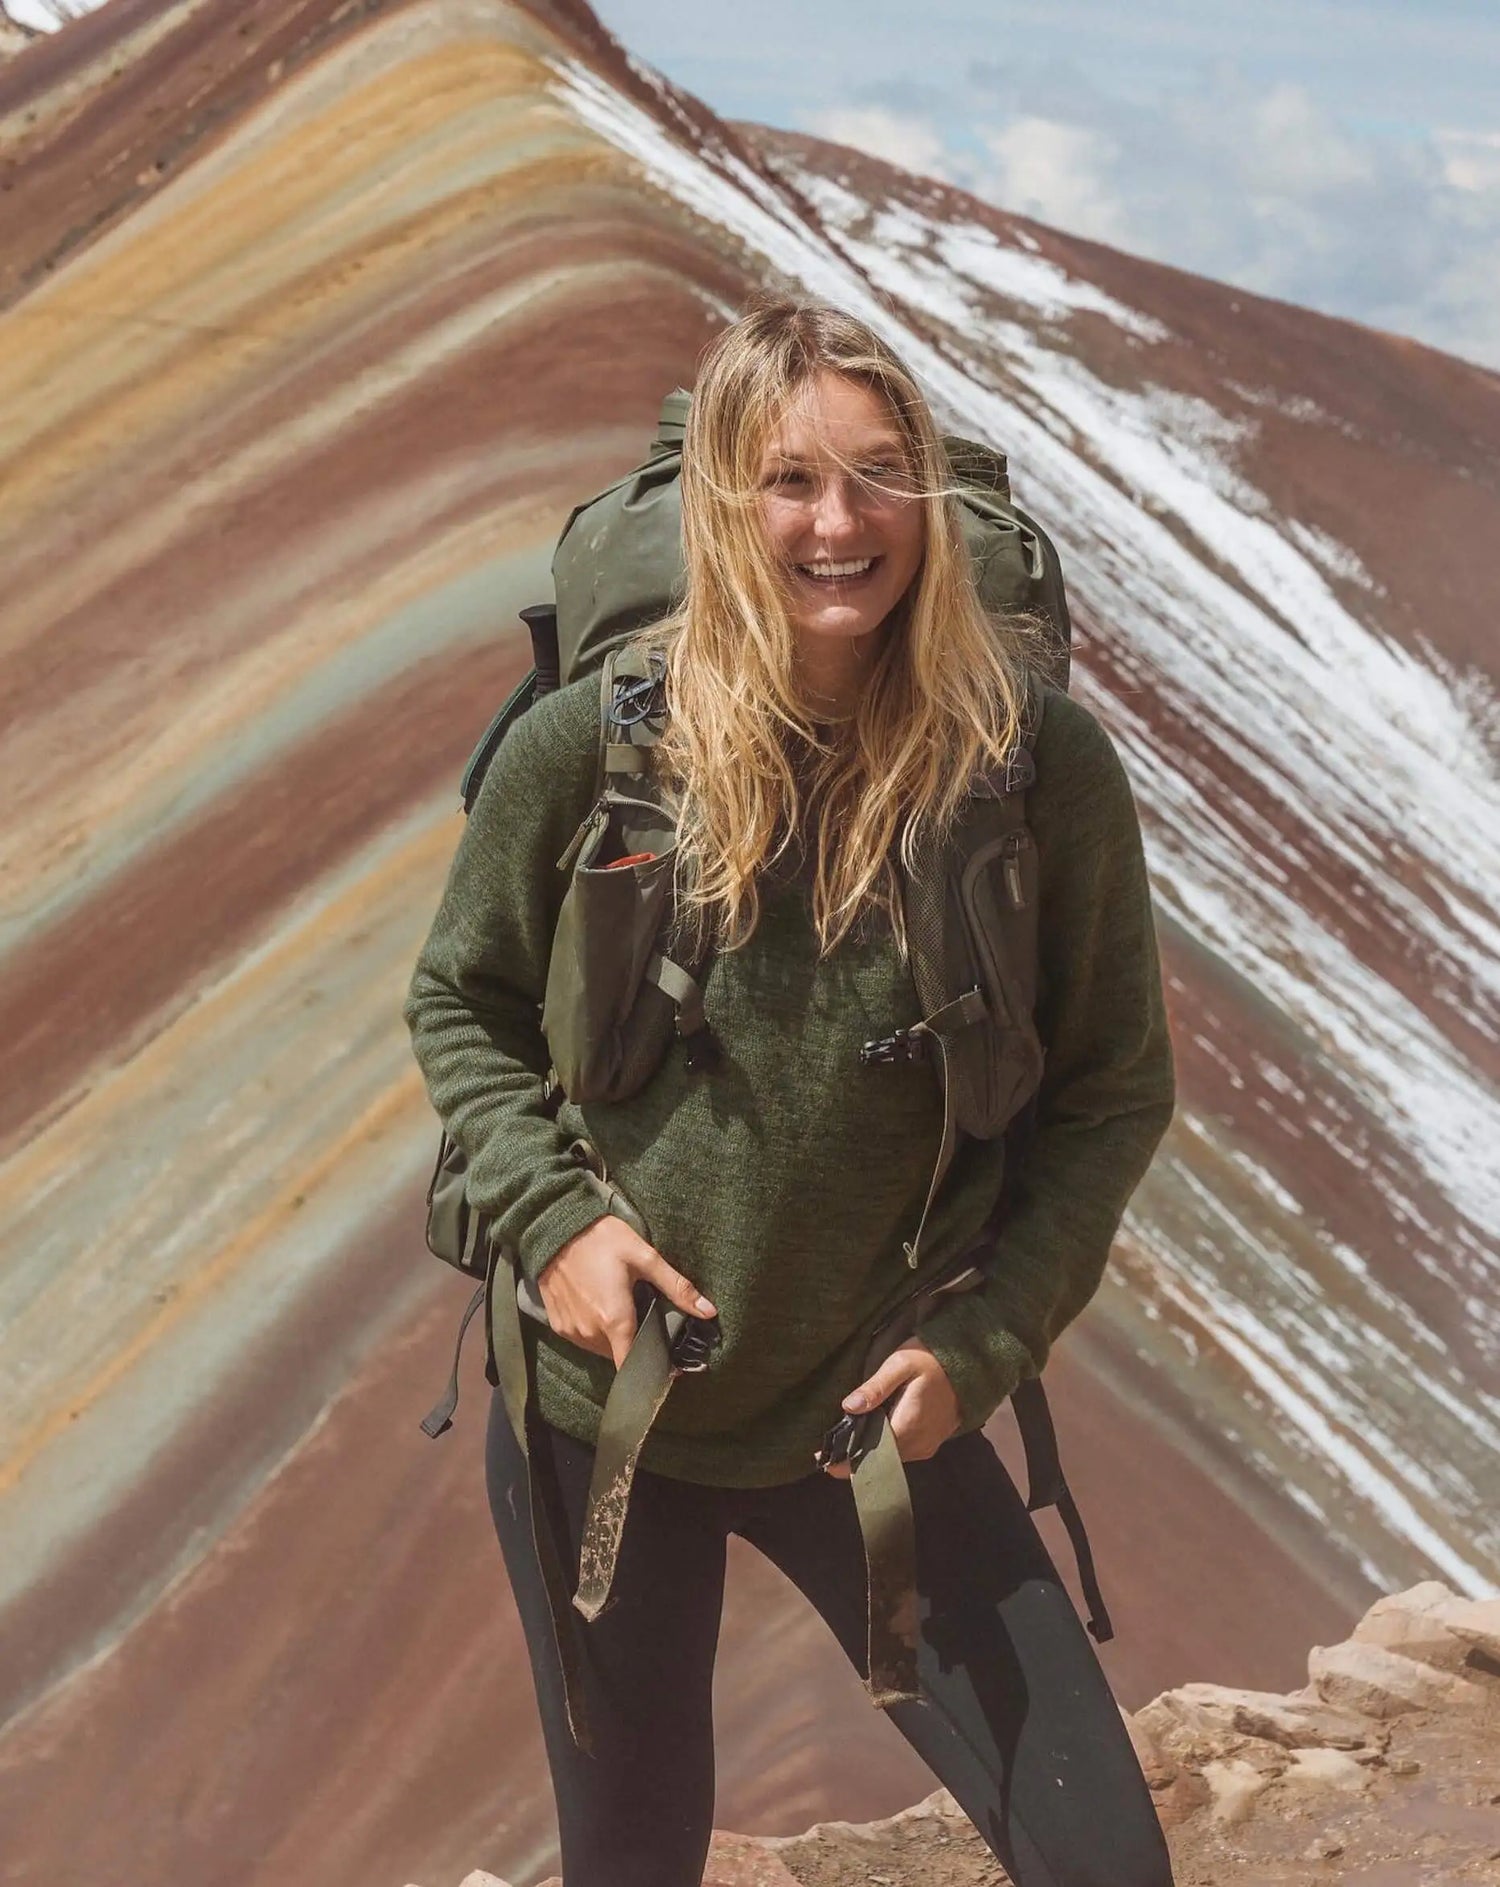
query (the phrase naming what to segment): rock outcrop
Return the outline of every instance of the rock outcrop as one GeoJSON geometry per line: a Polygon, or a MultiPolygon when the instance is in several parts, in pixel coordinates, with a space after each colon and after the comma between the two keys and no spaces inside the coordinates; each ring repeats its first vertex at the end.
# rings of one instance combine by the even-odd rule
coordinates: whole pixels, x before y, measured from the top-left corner
{"type": "MultiPolygon", "coordinates": [[[[1310,1651],[1308,1684],[1286,1695],[1191,1683],[1163,1693],[1126,1720],[1171,1847],[1178,1887],[1292,1887],[1344,1880],[1352,1887],[1441,1887],[1500,1882],[1500,1599],[1464,1600],[1436,1581],[1377,1600],[1344,1642],[1310,1651]]],[[[822,1823],[800,1836],[772,1840],[716,1833],[703,1887],[1003,1887],[1008,1880],[950,1795],[942,1790],[895,1816],[872,1824],[822,1823]]],[[[508,1887],[496,1875],[472,1872],[460,1887],[508,1887]]]]}
{"type": "Polygon", "coordinates": [[[1377,1600],[1345,1642],[1311,1649],[1306,1686],[1285,1696],[1194,1683],[1164,1693],[1137,1713],[1131,1725],[1176,1861],[1180,1887],[1232,1887],[1232,1883],[1348,1880],[1399,1887],[1435,1880],[1500,1882],[1500,1600],[1466,1601],[1435,1581],[1377,1600]]]}

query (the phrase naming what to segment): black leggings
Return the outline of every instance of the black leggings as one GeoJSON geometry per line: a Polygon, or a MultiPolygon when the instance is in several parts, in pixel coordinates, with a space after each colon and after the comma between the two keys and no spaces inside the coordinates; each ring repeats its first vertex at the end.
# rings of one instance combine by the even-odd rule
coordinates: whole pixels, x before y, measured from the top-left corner
{"type": "MultiPolygon", "coordinates": [[[[867,1638],[863,1549],[849,1484],[818,1472],[766,1489],[721,1489],[640,1472],[635,1481],[611,1602],[596,1623],[578,1626],[594,1752],[585,1757],[571,1743],[543,1588],[532,1545],[523,1461],[498,1395],[493,1397],[487,1444],[489,1502],[529,1646],[557,1805],[565,1887],[699,1887],[712,1827],[715,1783],[711,1691],[730,1532],[750,1541],[814,1604],[862,1675],[867,1638]]],[[[895,1705],[887,1714],[963,1808],[1019,1887],[1172,1887],[1171,1866],[1145,1780],[1090,1642],[1010,1477],[982,1433],[952,1439],[931,1460],[907,1464],[917,1530],[922,1702],[895,1705]]],[[[573,1573],[593,1451],[546,1425],[532,1423],[537,1471],[573,1573]]]]}

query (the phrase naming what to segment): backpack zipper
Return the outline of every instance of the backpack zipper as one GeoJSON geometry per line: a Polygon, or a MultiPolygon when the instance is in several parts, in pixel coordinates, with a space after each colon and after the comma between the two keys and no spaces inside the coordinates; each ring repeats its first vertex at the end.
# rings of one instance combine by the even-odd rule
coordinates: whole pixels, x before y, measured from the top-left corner
{"type": "Polygon", "coordinates": [[[1003,861],[1002,870],[1008,897],[1013,909],[1025,909],[1026,902],[1020,867],[1020,856],[1031,844],[1030,834],[1022,832],[1014,832],[1007,835],[1002,843],[1001,854],[1003,861]]]}
{"type": "Polygon", "coordinates": [[[980,872],[997,856],[1001,859],[1006,899],[1013,910],[1025,909],[1026,902],[1019,858],[1033,842],[1029,832],[1011,832],[979,849],[968,861],[963,872],[960,899],[974,943],[986,963],[988,988],[1001,998],[1002,1008],[995,1021],[1011,1028],[1019,1027],[1020,1019],[1007,965],[1002,959],[1003,945],[997,950],[995,942],[973,915],[974,884],[980,872]]]}
{"type": "Polygon", "coordinates": [[[605,796],[601,794],[584,818],[564,852],[557,861],[557,870],[566,872],[573,866],[585,843],[594,830],[602,830],[609,817],[605,796]]]}

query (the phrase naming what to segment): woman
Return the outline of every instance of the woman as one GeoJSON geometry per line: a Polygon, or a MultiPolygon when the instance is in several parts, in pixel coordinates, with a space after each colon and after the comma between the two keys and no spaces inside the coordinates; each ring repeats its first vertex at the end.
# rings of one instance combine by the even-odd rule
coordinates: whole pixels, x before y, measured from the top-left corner
{"type": "Polygon", "coordinates": [[[540,1293],[551,1324],[538,1343],[532,1460],[574,1573],[600,1409],[634,1332],[640,1282],[721,1332],[709,1369],[677,1380],[642,1453],[608,1609],[579,1634],[592,1753],[574,1746],[526,1509],[526,1464],[496,1397],[486,1458],[492,1513],[527,1633],[556,1792],[566,1887],[683,1887],[699,1882],[713,1819],[712,1675],[729,1533],[755,1543],[813,1601],[859,1669],[867,1660],[865,1566],[846,1465],[814,1459],[838,1414],[885,1404],[916,1512],[920,1695],[889,1714],[962,1805],[1020,1887],[1163,1887],[1171,1870],[1143,1778],[1094,1654],[1016,1490],[980,1429],[1095,1291],[1122,1211],[1171,1115],[1172,1068],[1139,830],[1124,772],[1098,723],[1065,695],[1045,688],[1027,813],[1037,846],[1040,970],[1036,1022],[1047,1056],[1024,1178],[984,1287],[948,1299],[865,1381],[861,1365],[872,1333],[911,1292],[913,1245],[925,1273],[975,1240],[1001,1191],[1003,1141],[965,1137],[932,1192],[945,1115],[939,1085],[922,1062],[861,1064],[857,1046],[919,1022],[901,893],[902,871],[949,832],[975,776],[1014,753],[1028,712],[1026,625],[990,622],[978,603],[935,421],[911,375],[868,326],[834,309],[782,301],[759,307],[718,337],[703,358],[682,455],[685,603],[646,638],[664,657],[670,714],[652,760],[679,807],[677,914],[712,942],[703,1000],[718,1052],[709,1067],[676,1044],[640,1091],[614,1103],[543,1105],[548,1052],[537,1022],[566,875],[555,868],[594,799],[600,697],[590,678],[545,697],[510,731],[474,807],[408,998],[407,1017],[435,1106],[469,1158],[469,1188],[540,1293]],[[608,1212],[568,1147],[589,1140],[652,1237],[608,1212]]]}

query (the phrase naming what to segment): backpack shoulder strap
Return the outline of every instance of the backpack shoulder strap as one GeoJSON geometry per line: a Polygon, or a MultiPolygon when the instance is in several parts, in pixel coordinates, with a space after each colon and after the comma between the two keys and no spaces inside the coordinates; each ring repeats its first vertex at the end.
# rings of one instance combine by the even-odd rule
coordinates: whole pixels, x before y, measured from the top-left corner
{"type": "Polygon", "coordinates": [[[920,1223],[905,1251],[915,1270],[928,1215],[957,1148],[960,1131],[998,1134],[1035,1087],[1041,1063],[1031,1013],[1036,995],[1036,899],[1027,893],[1034,866],[1025,798],[1036,776],[1032,748],[1040,725],[1043,696],[1029,685],[1021,738],[1003,765],[974,779],[969,802],[945,845],[931,847],[904,881],[904,910],[912,975],[924,1017],[906,1034],[921,1038],[936,1064],[944,1101],[944,1132],[920,1223]],[[1005,894],[977,899],[972,881],[998,861],[1005,894]],[[976,965],[971,912],[981,911],[986,966],[976,965]]]}
{"type": "MultiPolygon", "coordinates": [[[[1019,741],[1003,765],[977,775],[971,785],[971,804],[955,825],[946,856],[938,856],[936,847],[908,880],[905,912],[914,981],[924,1010],[938,1010],[961,993],[946,898],[947,882],[981,845],[998,836],[1026,832],[1026,797],[1035,779],[1034,747],[1046,699],[1034,682],[1028,681],[1026,710],[1023,715],[1019,741]]],[[[1035,948],[1035,911],[1029,911],[1032,953],[1035,948]]]]}
{"type": "Polygon", "coordinates": [[[537,672],[531,669],[502,704],[472,752],[463,773],[460,790],[465,817],[471,812],[494,756],[512,725],[531,708],[537,697],[537,672]]]}
{"type": "Polygon", "coordinates": [[[984,802],[982,816],[963,821],[957,833],[961,867],[981,847],[999,846],[1007,896],[997,901],[995,943],[1003,952],[1018,1007],[1029,1016],[1035,1005],[1037,986],[1038,914],[1035,897],[1026,893],[1025,881],[1031,862],[1032,839],[1027,815],[1029,795],[1036,778],[1034,751],[1045,711],[1046,693],[1034,680],[1028,682],[1027,699],[1019,741],[1005,763],[974,782],[974,799],[984,802]]]}
{"type": "MultiPolygon", "coordinates": [[[[657,652],[645,652],[627,645],[608,651],[600,671],[600,723],[596,797],[603,801],[611,792],[635,800],[646,800],[676,815],[650,766],[650,752],[665,729],[667,714],[665,659],[657,652]]],[[[649,957],[645,973],[675,1004],[677,1037],[689,1041],[689,1066],[712,1067],[717,1059],[716,1045],[704,1013],[702,984],[711,951],[678,933],[649,957]]]]}
{"type": "Polygon", "coordinates": [[[629,647],[610,649],[600,669],[600,725],[596,793],[611,787],[635,797],[660,798],[651,784],[649,753],[664,731],[667,711],[664,658],[629,647]]]}

